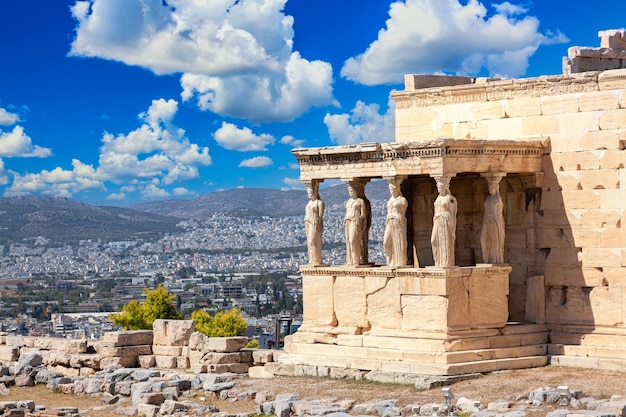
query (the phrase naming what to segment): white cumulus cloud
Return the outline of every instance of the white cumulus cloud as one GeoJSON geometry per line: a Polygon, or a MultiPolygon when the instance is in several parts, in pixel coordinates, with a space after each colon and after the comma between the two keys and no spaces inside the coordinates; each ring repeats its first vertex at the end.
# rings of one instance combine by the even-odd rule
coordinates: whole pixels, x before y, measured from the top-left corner
{"type": "Polygon", "coordinates": [[[262,134],[258,135],[252,132],[252,130],[247,127],[240,128],[233,124],[225,122],[223,122],[221,127],[215,131],[213,135],[218,144],[224,148],[230,150],[234,150],[243,152],[252,151],[266,151],[268,145],[275,143],[275,138],[269,134],[262,134]]]}
{"type": "Polygon", "coordinates": [[[76,36],[71,47],[70,55],[103,58],[146,68],[157,74],[182,73],[183,100],[196,100],[199,107],[219,114],[248,119],[255,122],[292,120],[312,106],[327,105],[332,99],[332,68],[327,62],[306,60],[293,50],[293,18],[282,13],[287,0],[222,0],[208,1],[186,0],[90,0],[77,2],[71,9],[77,23],[76,36]]]}
{"type": "Polygon", "coordinates": [[[9,126],[15,124],[19,120],[19,116],[17,114],[11,113],[6,110],[2,108],[0,108],[0,125],[4,125],[9,126]]]}
{"type": "Polygon", "coordinates": [[[123,193],[113,193],[109,194],[106,198],[106,200],[115,201],[121,201],[125,199],[126,198],[126,194],[122,192],[123,193]]]}
{"type": "Polygon", "coordinates": [[[23,127],[19,126],[14,126],[11,132],[4,132],[0,130],[0,157],[34,157],[45,158],[51,156],[52,154],[51,150],[37,145],[33,145],[32,140],[29,136],[25,134],[23,127]]]}
{"type": "MultiPolygon", "coordinates": [[[[38,193],[46,195],[65,196],[70,197],[79,191],[98,188],[105,189],[107,182],[122,185],[120,194],[110,194],[109,199],[115,199],[127,192],[140,191],[145,198],[158,198],[171,196],[169,192],[161,187],[199,177],[199,167],[212,164],[208,147],[202,147],[189,141],[184,130],[171,123],[178,109],[176,100],[153,100],[147,111],[138,115],[143,124],[138,128],[130,133],[114,135],[108,132],[103,135],[98,162],[96,166],[74,159],[71,171],[58,167],[50,171],[44,170],[38,173],[15,174],[13,183],[6,191],[7,195],[38,193]]],[[[0,137],[0,156],[9,156],[10,151],[16,153],[19,148],[15,143],[25,143],[25,138],[20,142],[15,139],[4,141],[0,137]]],[[[33,147],[30,153],[43,152],[41,148],[33,147]]],[[[22,146],[22,157],[27,147],[22,146]]]]}
{"type": "Polygon", "coordinates": [[[476,75],[484,68],[491,76],[506,76],[515,77],[523,75],[528,67],[528,60],[540,45],[568,41],[562,33],[552,34],[539,33],[539,22],[537,18],[526,14],[526,9],[508,2],[494,5],[494,10],[490,13],[482,3],[476,0],[469,0],[465,6],[457,0],[405,0],[392,3],[389,10],[389,18],[386,22],[386,28],[379,31],[378,36],[362,54],[348,59],[341,70],[341,75],[351,80],[367,85],[375,85],[389,83],[402,83],[404,73],[437,73],[442,71],[463,74],[476,75]]]}
{"type": "Polygon", "coordinates": [[[393,100],[389,100],[387,111],[383,114],[380,113],[380,107],[377,103],[367,104],[359,100],[350,114],[326,114],[324,121],[328,129],[329,135],[332,141],[340,145],[355,144],[362,142],[390,142],[394,140],[395,134],[395,122],[394,113],[395,107],[393,100]]]}
{"type": "Polygon", "coordinates": [[[237,167],[256,168],[260,168],[269,167],[273,165],[272,159],[266,156],[259,156],[251,158],[242,161],[237,167]]]}
{"type": "Polygon", "coordinates": [[[302,147],[305,141],[301,139],[297,139],[290,135],[285,135],[280,139],[280,143],[286,145],[290,146],[295,148],[302,147]]]}

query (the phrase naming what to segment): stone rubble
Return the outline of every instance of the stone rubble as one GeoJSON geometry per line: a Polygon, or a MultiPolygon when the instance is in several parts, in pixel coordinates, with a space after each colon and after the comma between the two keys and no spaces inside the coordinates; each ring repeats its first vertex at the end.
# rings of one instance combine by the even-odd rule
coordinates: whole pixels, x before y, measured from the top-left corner
{"type": "MultiPolygon", "coordinates": [[[[31,353],[12,366],[0,366],[5,394],[27,375],[34,383],[45,384],[50,390],[58,390],[67,394],[96,396],[100,398],[98,410],[121,415],[148,417],[176,416],[249,417],[255,415],[270,415],[280,417],[297,417],[320,416],[338,417],[359,416],[392,417],[461,415],[479,417],[526,417],[529,413],[544,410],[547,417],[612,416],[626,416],[626,398],[616,395],[607,400],[584,397],[582,391],[572,390],[570,398],[564,399],[554,387],[540,387],[527,394],[482,404],[479,399],[462,397],[450,401],[450,411],[446,402],[400,405],[396,399],[390,399],[360,403],[350,399],[341,401],[330,399],[302,400],[295,394],[288,393],[278,394],[274,398],[259,385],[259,390],[237,389],[237,381],[245,377],[240,374],[188,373],[183,370],[167,370],[127,368],[116,365],[98,371],[91,375],[67,377],[42,365],[43,357],[35,353],[31,353]],[[253,400],[256,405],[255,409],[243,414],[233,414],[222,412],[216,407],[206,403],[207,398],[219,398],[230,401],[253,400]]],[[[85,411],[69,406],[47,410],[44,406],[39,406],[32,400],[0,402],[0,416],[17,417],[76,417],[85,411]]]]}

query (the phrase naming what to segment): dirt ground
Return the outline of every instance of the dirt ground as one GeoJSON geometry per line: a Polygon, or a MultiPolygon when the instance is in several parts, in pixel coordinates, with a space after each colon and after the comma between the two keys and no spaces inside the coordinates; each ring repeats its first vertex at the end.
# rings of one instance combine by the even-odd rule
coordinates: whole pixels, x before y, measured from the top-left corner
{"type": "MultiPolygon", "coordinates": [[[[458,382],[449,386],[457,398],[462,397],[480,401],[485,406],[490,402],[498,400],[509,400],[518,405],[524,405],[529,392],[538,388],[548,387],[555,388],[560,385],[567,385],[572,390],[581,390],[584,396],[599,399],[609,398],[615,394],[626,396],[626,374],[618,372],[548,366],[541,368],[501,372],[488,374],[475,379],[458,382]]],[[[244,378],[238,380],[234,389],[238,392],[251,391],[268,391],[273,399],[276,394],[297,394],[299,399],[308,400],[320,399],[353,400],[360,403],[369,401],[395,399],[399,407],[409,404],[442,403],[441,387],[429,390],[418,390],[410,385],[385,384],[361,381],[306,377],[277,377],[267,380],[244,378]]],[[[37,405],[45,405],[49,409],[61,406],[77,406],[83,416],[98,417],[106,417],[115,415],[115,407],[101,407],[99,396],[77,396],[53,392],[42,386],[31,388],[21,388],[11,387],[9,396],[0,396],[0,401],[34,400],[37,405]]],[[[208,396],[201,392],[197,392],[190,398],[192,401],[219,406],[220,411],[235,413],[254,413],[256,406],[253,400],[222,400],[208,396]]],[[[531,406],[526,410],[530,416],[543,416],[556,407],[543,406],[535,411],[531,406]]],[[[131,405],[128,401],[117,406],[131,405]]]]}

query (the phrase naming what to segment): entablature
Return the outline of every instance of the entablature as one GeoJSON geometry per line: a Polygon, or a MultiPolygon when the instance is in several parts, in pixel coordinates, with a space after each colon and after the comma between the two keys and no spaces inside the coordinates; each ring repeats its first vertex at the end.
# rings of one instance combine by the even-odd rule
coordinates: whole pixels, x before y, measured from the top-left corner
{"type": "Polygon", "coordinates": [[[455,175],[459,173],[538,173],[543,171],[542,158],[549,146],[549,137],[536,137],[516,140],[441,139],[423,142],[383,143],[378,142],[319,148],[300,148],[292,150],[300,166],[300,178],[302,182],[317,181],[334,178],[346,180],[357,178],[382,178],[403,175],[455,175]]]}

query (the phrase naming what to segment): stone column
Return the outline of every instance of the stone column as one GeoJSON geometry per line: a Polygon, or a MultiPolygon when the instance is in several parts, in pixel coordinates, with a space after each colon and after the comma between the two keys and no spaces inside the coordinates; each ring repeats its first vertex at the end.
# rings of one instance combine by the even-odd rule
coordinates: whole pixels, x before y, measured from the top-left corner
{"type": "Polygon", "coordinates": [[[484,215],[480,238],[481,248],[484,263],[499,264],[504,263],[504,254],[505,222],[503,212],[504,205],[500,193],[500,180],[507,175],[504,173],[489,173],[480,175],[487,180],[489,193],[484,202],[484,215]]]}
{"type": "Polygon", "coordinates": [[[346,214],[344,218],[344,227],[346,242],[346,265],[359,265],[368,264],[368,241],[369,229],[371,225],[371,206],[369,201],[365,196],[364,189],[368,180],[356,178],[346,181],[350,197],[346,204],[346,214]]]}
{"type": "Polygon", "coordinates": [[[435,266],[440,267],[450,267],[455,265],[455,258],[454,249],[456,234],[457,200],[450,192],[449,187],[450,180],[453,175],[449,174],[433,175],[437,184],[438,196],[434,203],[434,210],[433,227],[431,237],[431,244],[435,266]]]}
{"type": "Polygon", "coordinates": [[[407,176],[394,176],[384,178],[389,184],[389,188],[391,196],[387,203],[387,207],[386,226],[384,236],[384,249],[388,267],[406,266],[408,262],[407,241],[407,224],[406,213],[408,206],[408,201],[402,194],[401,189],[401,185],[407,176]]]}
{"type": "Polygon", "coordinates": [[[323,217],[325,206],[319,195],[319,180],[305,181],[305,183],[310,201],[306,204],[304,222],[307,241],[309,265],[322,265],[322,249],[323,241],[322,237],[323,231],[323,217]]]}

